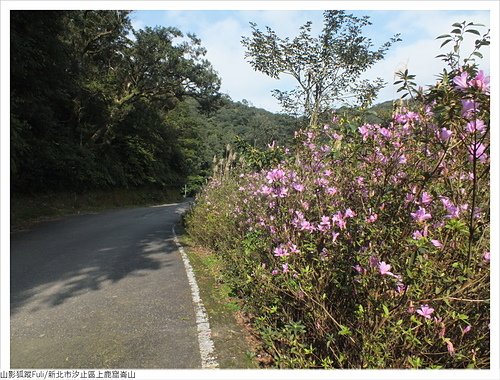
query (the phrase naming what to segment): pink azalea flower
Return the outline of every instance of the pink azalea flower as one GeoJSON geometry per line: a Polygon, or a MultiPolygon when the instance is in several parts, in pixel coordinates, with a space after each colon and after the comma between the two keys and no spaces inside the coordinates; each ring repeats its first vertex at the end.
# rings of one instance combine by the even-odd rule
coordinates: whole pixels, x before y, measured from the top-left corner
{"type": "Polygon", "coordinates": [[[324,226],[329,228],[330,226],[330,218],[327,216],[323,216],[322,215],[320,224],[324,226]]]}
{"type": "Polygon", "coordinates": [[[451,219],[459,217],[460,213],[460,208],[456,207],[447,197],[441,197],[441,201],[446,209],[448,213],[446,217],[451,219]]]}
{"type": "Polygon", "coordinates": [[[275,248],[274,252],[274,256],[281,257],[285,256],[289,256],[289,254],[286,249],[287,248],[282,245],[278,246],[280,247],[275,248]]]}
{"type": "Polygon", "coordinates": [[[387,264],[383,261],[378,264],[379,270],[381,275],[392,275],[391,271],[390,273],[391,265],[387,264]]]}
{"type": "Polygon", "coordinates": [[[439,139],[443,142],[447,142],[450,138],[453,132],[443,127],[439,133],[439,139]]]}
{"type": "Polygon", "coordinates": [[[396,286],[396,289],[399,294],[400,294],[406,291],[408,287],[408,285],[403,284],[405,283],[399,282],[398,282],[396,286]]]}
{"type": "Polygon", "coordinates": [[[472,87],[476,87],[477,88],[482,92],[488,94],[490,91],[490,78],[489,76],[485,76],[483,70],[480,70],[474,79],[472,79],[469,83],[472,87]]]}
{"type": "Polygon", "coordinates": [[[431,319],[431,315],[434,311],[434,309],[430,307],[426,304],[421,306],[420,309],[417,309],[417,313],[427,319],[431,319]]]}
{"type": "Polygon", "coordinates": [[[335,242],[340,234],[336,232],[332,232],[332,241],[335,242]]]}
{"type": "Polygon", "coordinates": [[[381,135],[387,138],[391,137],[392,133],[386,128],[383,127],[382,129],[381,127],[379,131],[381,135]]]}
{"type": "Polygon", "coordinates": [[[305,230],[311,232],[315,230],[315,227],[308,221],[306,220],[302,220],[300,224],[300,228],[301,230],[305,230]]]}
{"type": "Polygon", "coordinates": [[[355,212],[353,211],[349,208],[345,211],[344,217],[347,218],[351,218],[356,216],[355,212]]]}
{"type": "Polygon", "coordinates": [[[358,130],[361,134],[363,139],[363,141],[365,141],[369,135],[370,131],[365,125],[362,125],[362,126],[358,128],[358,130]]]}
{"type": "Polygon", "coordinates": [[[466,126],[467,131],[471,133],[475,133],[477,131],[481,132],[485,132],[486,128],[486,126],[483,121],[479,119],[475,119],[475,120],[468,122],[466,126]]]}
{"type": "Polygon", "coordinates": [[[304,185],[296,183],[295,182],[292,186],[295,190],[299,192],[303,192],[305,188],[304,185]]]}
{"type": "Polygon", "coordinates": [[[333,195],[336,194],[337,190],[335,187],[327,187],[326,191],[329,195],[333,195]]]}
{"type": "Polygon", "coordinates": [[[467,99],[465,100],[461,100],[462,106],[462,113],[461,111],[462,116],[466,117],[470,117],[475,113],[479,111],[479,103],[473,100],[469,100],[467,99]]]}
{"type": "Polygon", "coordinates": [[[274,276],[279,274],[279,273],[278,269],[273,269],[275,270],[272,270],[271,274],[274,276]]]}
{"type": "Polygon", "coordinates": [[[483,144],[478,142],[478,143],[470,145],[469,148],[469,160],[471,163],[474,159],[474,158],[479,160],[482,163],[486,162],[488,157],[486,153],[485,154],[486,148],[483,144]]]}
{"type": "Polygon", "coordinates": [[[414,240],[419,240],[423,238],[424,237],[421,232],[420,230],[417,230],[413,232],[412,236],[414,240]]]}
{"type": "Polygon", "coordinates": [[[426,205],[432,202],[432,196],[426,192],[424,191],[422,194],[421,199],[421,203],[425,205],[426,205]]]}
{"type": "Polygon", "coordinates": [[[438,240],[435,239],[431,239],[431,243],[436,247],[440,249],[444,248],[443,247],[443,244],[438,240]]]}
{"type": "Polygon", "coordinates": [[[265,185],[263,185],[260,190],[260,193],[266,195],[268,195],[272,193],[273,189],[265,185]]]}
{"type": "Polygon", "coordinates": [[[366,219],[366,222],[369,223],[373,223],[378,219],[378,215],[376,213],[372,213],[374,214],[370,214],[366,219]]]}
{"type": "Polygon", "coordinates": [[[279,188],[277,192],[277,196],[280,198],[283,198],[288,196],[288,188],[279,188]]]}
{"type": "Polygon", "coordinates": [[[280,181],[285,178],[286,175],[284,171],[283,170],[278,168],[279,169],[274,169],[268,172],[268,173],[266,176],[267,179],[269,183],[272,183],[276,181],[280,181]]]}
{"type": "Polygon", "coordinates": [[[484,253],[483,256],[483,260],[487,262],[490,262],[490,252],[488,251],[484,253]]]}
{"type": "Polygon", "coordinates": [[[283,264],[282,265],[282,269],[283,273],[287,273],[289,272],[289,268],[287,263],[283,264]]]}
{"type": "Polygon", "coordinates": [[[460,76],[457,76],[453,78],[453,82],[459,89],[464,90],[465,90],[470,87],[468,82],[469,76],[468,78],[468,73],[464,71],[460,76]]]}
{"type": "Polygon", "coordinates": [[[419,223],[429,219],[431,219],[432,215],[431,214],[426,212],[425,208],[419,207],[419,208],[415,213],[411,213],[411,215],[415,221],[419,223]]]}
{"type": "Polygon", "coordinates": [[[450,355],[450,356],[454,356],[455,352],[454,346],[453,345],[451,341],[449,340],[446,341],[447,347],[447,349],[450,355]]]}
{"type": "Polygon", "coordinates": [[[463,329],[462,334],[465,334],[471,331],[471,326],[469,325],[467,326],[463,329]]]}

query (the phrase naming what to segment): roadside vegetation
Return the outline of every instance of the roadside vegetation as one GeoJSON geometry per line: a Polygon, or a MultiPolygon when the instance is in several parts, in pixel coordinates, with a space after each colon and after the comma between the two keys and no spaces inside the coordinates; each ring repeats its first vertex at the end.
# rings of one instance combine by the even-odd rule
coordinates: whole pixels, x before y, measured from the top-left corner
{"type": "Polygon", "coordinates": [[[252,330],[241,309],[241,299],[237,298],[232,289],[224,280],[224,263],[223,259],[206,248],[195,243],[188,235],[181,231],[181,242],[187,253],[190,262],[193,267],[203,303],[208,315],[218,363],[220,368],[235,368],[244,369],[259,368],[259,363],[269,358],[262,350],[261,344],[252,330]]]}
{"type": "MultiPolygon", "coordinates": [[[[425,90],[416,87],[413,76],[406,71],[398,73],[401,99],[395,100],[392,114],[376,122],[366,122],[367,99],[361,102],[358,112],[329,114],[329,120],[320,123],[329,112],[322,105],[323,98],[311,98],[307,90],[301,93],[301,107],[310,124],[296,133],[293,144],[287,146],[271,145],[265,150],[257,150],[243,145],[221,165],[196,199],[195,205],[186,218],[188,231],[196,242],[210,248],[215,256],[223,262],[223,279],[242,300],[243,307],[273,360],[271,366],[284,368],[490,368],[490,353],[489,142],[490,114],[489,79],[476,63],[481,49],[489,44],[489,34],[480,32],[481,25],[454,23],[452,33],[438,37],[443,46],[452,46],[452,52],[438,56],[447,64],[436,84],[425,90]],[[467,36],[476,38],[474,51],[463,53],[461,44],[467,36]]],[[[274,75],[269,66],[282,61],[278,58],[265,62],[265,47],[278,37],[271,31],[265,36],[254,27],[254,39],[244,40],[254,61],[258,70],[274,75]]],[[[341,12],[326,12],[324,33],[343,33],[342,25],[359,26],[361,21],[350,18],[341,12]]],[[[294,43],[310,39],[307,24],[294,43]]],[[[311,68],[312,61],[306,60],[305,66],[311,68]]],[[[327,41],[327,37],[321,36],[316,41],[327,41]]]]}

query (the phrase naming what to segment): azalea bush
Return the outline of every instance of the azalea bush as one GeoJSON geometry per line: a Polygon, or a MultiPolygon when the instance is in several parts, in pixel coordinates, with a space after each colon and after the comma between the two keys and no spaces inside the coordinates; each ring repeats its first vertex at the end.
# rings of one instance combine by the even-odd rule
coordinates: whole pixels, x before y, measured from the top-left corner
{"type": "MultiPolygon", "coordinates": [[[[229,174],[214,179],[197,198],[195,207],[187,217],[188,229],[193,236],[223,257],[226,263],[227,279],[241,298],[276,366],[292,368],[489,368],[490,317],[489,268],[489,79],[474,63],[470,55],[461,65],[454,55],[446,55],[449,70],[443,71],[436,85],[426,91],[415,89],[408,74],[401,72],[401,88],[412,100],[399,102],[391,119],[385,123],[354,126],[352,121],[335,116],[330,124],[296,132],[294,148],[269,147],[271,156],[281,158],[279,162],[271,161],[258,170],[243,163],[229,174]]],[[[464,24],[449,37],[456,44],[472,24],[464,24]]],[[[486,35],[476,42],[476,51],[488,41],[486,35]]]]}

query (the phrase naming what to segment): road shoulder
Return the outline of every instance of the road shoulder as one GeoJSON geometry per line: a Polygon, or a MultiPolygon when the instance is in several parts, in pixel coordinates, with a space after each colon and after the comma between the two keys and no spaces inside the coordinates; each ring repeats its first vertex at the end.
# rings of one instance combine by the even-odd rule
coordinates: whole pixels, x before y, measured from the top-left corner
{"type": "Polygon", "coordinates": [[[259,344],[251,333],[240,310],[240,306],[237,299],[231,297],[229,287],[222,282],[222,264],[213,253],[195,244],[180,227],[177,231],[180,240],[189,258],[195,274],[206,311],[209,317],[216,354],[220,368],[243,369],[254,369],[259,368],[258,360],[259,354],[259,344]]]}

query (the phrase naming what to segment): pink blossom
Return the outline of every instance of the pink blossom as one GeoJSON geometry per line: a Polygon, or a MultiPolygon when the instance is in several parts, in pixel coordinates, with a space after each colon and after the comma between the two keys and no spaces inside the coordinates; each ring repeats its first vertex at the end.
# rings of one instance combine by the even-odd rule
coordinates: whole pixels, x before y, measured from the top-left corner
{"type": "Polygon", "coordinates": [[[480,70],[474,79],[473,79],[469,82],[470,86],[477,88],[482,92],[488,94],[490,91],[490,78],[489,76],[485,76],[483,70],[480,70]]]}
{"type": "Polygon", "coordinates": [[[367,125],[362,125],[362,126],[358,128],[358,130],[361,134],[363,139],[363,141],[365,141],[369,135],[370,131],[366,126],[367,125]]]}
{"type": "Polygon", "coordinates": [[[267,186],[268,185],[263,185],[260,190],[259,190],[261,194],[268,195],[272,193],[273,189],[267,186]]]}
{"type": "Polygon", "coordinates": [[[330,218],[327,216],[322,216],[321,219],[320,225],[330,228],[330,218]]]}
{"type": "Polygon", "coordinates": [[[471,133],[475,133],[477,131],[481,132],[485,132],[486,128],[486,126],[482,120],[480,119],[475,119],[475,120],[468,122],[466,126],[467,131],[471,133]]]}
{"type": "Polygon", "coordinates": [[[399,282],[396,285],[396,291],[400,294],[404,292],[408,289],[408,285],[403,284],[405,283],[399,282]]]}
{"type": "Polygon", "coordinates": [[[361,266],[358,264],[357,264],[352,268],[354,269],[360,274],[364,274],[366,273],[366,269],[365,269],[361,266]]]}
{"type": "Polygon", "coordinates": [[[425,208],[419,207],[419,208],[415,213],[411,213],[411,215],[415,221],[419,223],[429,219],[433,216],[431,214],[426,212],[425,208]]]}
{"type": "Polygon", "coordinates": [[[274,252],[274,256],[281,257],[285,256],[289,256],[289,254],[286,248],[282,245],[278,246],[280,247],[275,248],[274,252]]]}
{"type": "Polygon", "coordinates": [[[385,275],[392,275],[391,271],[390,273],[391,266],[390,264],[386,264],[383,260],[381,263],[380,261],[378,265],[380,273],[380,274],[385,275]]]}
{"type": "Polygon", "coordinates": [[[450,356],[454,356],[455,352],[454,346],[453,345],[451,341],[449,340],[446,341],[447,347],[447,349],[450,355],[450,356]]]}
{"type": "Polygon", "coordinates": [[[436,247],[440,249],[444,248],[443,247],[443,245],[439,240],[435,239],[431,239],[431,243],[436,247]]]}
{"type": "Polygon", "coordinates": [[[271,273],[273,276],[280,274],[279,273],[278,269],[273,269],[271,273]]]}
{"type": "Polygon", "coordinates": [[[335,242],[340,234],[336,232],[332,232],[332,242],[335,242]]]}
{"type": "Polygon", "coordinates": [[[315,230],[315,228],[309,221],[305,220],[304,220],[300,222],[300,228],[301,230],[305,230],[311,232],[315,230]]]}
{"type": "Polygon", "coordinates": [[[440,331],[438,335],[440,338],[444,338],[444,337],[446,333],[446,327],[444,323],[441,323],[441,327],[440,331]]]}
{"type": "Polygon", "coordinates": [[[487,251],[483,254],[483,260],[487,262],[490,262],[490,253],[491,252],[487,251]]]}
{"type": "Polygon", "coordinates": [[[443,127],[439,133],[439,139],[443,142],[447,142],[450,138],[453,132],[443,127]]]}
{"type": "Polygon", "coordinates": [[[486,162],[488,157],[486,153],[485,154],[486,148],[482,143],[477,142],[476,144],[473,144],[469,146],[469,160],[471,163],[474,159],[474,158],[479,160],[482,163],[486,162]]]}
{"type": "Polygon", "coordinates": [[[283,273],[287,273],[289,272],[289,268],[288,263],[284,263],[286,264],[282,264],[282,269],[283,273]]]}
{"type": "Polygon", "coordinates": [[[461,100],[462,106],[462,116],[467,117],[472,117],[474,113],[478,112],[479,108],[479,102],[478,104],[475,100],[471,100],[467,99],[465,100],[461,100]]]}
{"type": "Polygon", "coordinates": [[[451,219],[456,218],[458,218],[460,214],[460,208],[456,207],[447,197],[441,197],[441,201],[446,209],[448,213],[446,217],[451,219]]]}
{"type": "Polygon", "coordinates": [[[269,183],[272,183],[276,181],[280,181],[285,178],[285,172],[281,169],[277,168],[279,169],[274,169],[268,172],[266,176],[267,179],[269,183]]]}
{"type": "Polygon", "coordinates": [[[315,183],[318,185],[322,187],[326,187],[328,184],[328,180],[324,178],[323,179],[322,177],[317,179],[316,178],[315,183]]]}
{"type": "Polygon", "coordinates": [[[462,334],[465,334],[471,331],[471,326],[469,325],[467,326],[463,329],[462,334]]]}
{"type": "Polygon", "coordinates": [[[412,235],[413,239],[418,240],[422,239],[424,237],[421,232],[420,230],[415,230],[417,231],[414,231],[412,235]]]}
{"type": "Polygon", "coordinates": [[[299,192],[303,192],[305,188],[304,185],[296,183],[295,182],[292,186],[295,190],[299,192]]]}
{"type": "Polygon", "coordinates": [[[425,205],[426,205],[432,202],[432,196],[426,192],[424,191],[422,194],[421,199],[421,203],[425,205]]]}
{"type": "Polygon", "coordinates": [[[462,90],[467,90],[465,89],[469,88],[468,78],[469,80],[468,73],[464,71],[460,76],[457,76],[453,78],[453,82],[458,88],[462,90]]]}
{"type": "Polygon", "coordinates": [[[281,187],[277,189],[276,195],[280,198],[284,198],[288,196],[288,188],[281,187]]]}
{"type": "Polygon", "coordinates": [[[335,187],[327,187],[326,191],[329,195],[333,195],[336,194],[337,190],[335,187]]]}
{"type": "Polygon", "coordinates": [[[349,208],[345,211],[344,217],[347,218],[351,218],[356,216],[355,212],[353,211],[349,208]]]}
{"type": "Polygon", "coordinates": [[[417,311],[417,313],[427,319],[431,319],[431,315],[434,311],[434,309],[430,307],[426,304],[427,305],[422,305],[417,311]]]}
{"type": "Polygon", "coordinates": [[[388,138],[392,136],[392,134],[388,129],[383,127],[382,129],[381,127],[379,131],[381,135],[387,138],[388,138]]]}
{"type": "Polygon", "coordinates": [[[376,213],[372,213],[374,214],[370,214],[366,219],[366,222],[369,223],[373,223],[378,219],[378,215],[376,213]]]}

